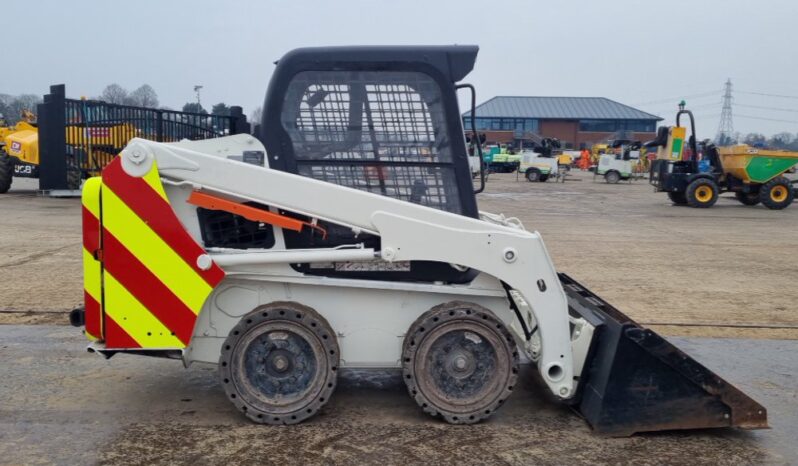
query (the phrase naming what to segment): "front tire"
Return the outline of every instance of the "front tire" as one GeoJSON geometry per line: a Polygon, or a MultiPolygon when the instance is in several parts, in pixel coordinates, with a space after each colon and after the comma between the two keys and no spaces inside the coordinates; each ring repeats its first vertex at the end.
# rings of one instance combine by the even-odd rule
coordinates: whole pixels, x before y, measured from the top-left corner
{"type": "Polygon", "coordinates": [[[794,193],[790,182],[786,177],[779,176],[765,183],[760,189],[760,200],[765,207],[775,210],[780,210],[789,206],[792,202],[794,198],[794,193]]]}
{"type": "Polygon", "coordinates": [[[607,172],[604,176],[606,182],[610,184],[617,184],[620,180],[621,178],[619,173],[615,171],[609,171],[611,172],[607,172]]]}
{"type": "Polygon", "coordinates": [[[540,171],[536,169],[532,168],[533,169],[528,169],[525,174],[526,177],[529,182],[535,182],[540,181],[541,175],[540,171]]]}
{"type": "Polygon", "coordinates": [[[336,386],[339,361],[339,350],[335,334],[325,319],[311,308],[292,302],[276,302],[259,308],[244,317],[231,331],[222,348],[219,365],[219,375],[222,386],[230,401],[249,418],[257,423],[270,424],[295,424],[313,416],[327,403],[336,386]]]}
{"type": "Polygon", "coordinates": [[[699,178],[690,183],[686,190],[686,196],[688,205],[695,208],[708,208],[713,206],[718,200],[719,190],[717,183],[714,180],[707,178],[699,178]]]}
{"type": "Polygon", "coordinates": [[[0,147],[0,194],[5,193],[10,189],[13,179],[13,172],[15,164],[14,160],[0,147]]]}
{"type": "Polygon", "coordinates": [[[519,355],[515,341],[503,323],[489,310],[473,303],[451,302],[436,306],[419,317],[409,329],[403,345],[403,378],[411,396],[424,411],[430,415],[443,417],[447,422],[454,424],[474,424],[492,415],[509,397],[515,385],[519,368],[519,355]]]}

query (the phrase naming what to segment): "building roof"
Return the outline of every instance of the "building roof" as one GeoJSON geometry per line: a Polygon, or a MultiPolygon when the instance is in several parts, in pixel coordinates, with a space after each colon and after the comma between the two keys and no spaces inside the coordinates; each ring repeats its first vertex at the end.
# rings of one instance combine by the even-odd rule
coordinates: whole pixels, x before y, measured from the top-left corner
{"type": "MultiPolygon", "coordinates": [[[[664,120],[662,118],[603,97],[582,97],[496,96],[476,107],[476,116],[481,118],[504,117],[548,119],[612,119],[635,120],[664,120]]],[[[463,113],[464,118],[470,116],[470,111],[463,113]]]]}

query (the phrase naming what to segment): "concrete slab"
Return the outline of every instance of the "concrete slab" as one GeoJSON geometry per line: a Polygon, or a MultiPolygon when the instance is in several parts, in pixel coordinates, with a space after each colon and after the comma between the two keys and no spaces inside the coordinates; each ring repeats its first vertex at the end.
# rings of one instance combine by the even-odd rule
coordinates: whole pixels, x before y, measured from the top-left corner
{"type": "Polygon", "coordinates": [[[567,408],[551,403],[529,375],[496,417],[476,426],[450,426],[423,414],[409,397],[397,376],[385,376],[372,382],[346,374],[333,399],[320,415],[299,426],[277,427],[253,425],[233,410],[217,384],[215,367],[196,367],[184,371],[180,362],[120,354],[109,361],[85,352],[85,342],[76,329],[60,326],[27,326],[3,325],[0,332],[0,464],[86,464],[100,462],[108,464],[218,464],[316,464],[320,463],[383,464],[459,463],[464,464],[661,464],[666,463],[717,464],[790,463],[798,462],[798,391],[795,377],[798,372],[798,341],[762,340],[674,339],[678,345],[769,408],[772,431],[713,430],[648,434],[625,439],[611,439],[595,436],[584,422],[567,408]]]}

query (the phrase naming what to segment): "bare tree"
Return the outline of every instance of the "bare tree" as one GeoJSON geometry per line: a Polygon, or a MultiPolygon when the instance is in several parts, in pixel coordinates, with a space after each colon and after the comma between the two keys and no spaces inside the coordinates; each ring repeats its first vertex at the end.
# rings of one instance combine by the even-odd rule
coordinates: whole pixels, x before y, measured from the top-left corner
{"type": "Polygon", "coordinates": [[[263,107],[259,106],[253,110],[250,116],[250,120],[249,120],[253,125],[260,124],[262,118],[263,112],[263,107]]]}
{"type": "Polygon", "coordinates": [[[128,91],[123,88],[118,84],[114,83],[107,86],[103,91],[100,97],[101,100],[111,103],[116,104],[128,104],[128,91]]]}
{"type": "Polygon", "coordinates": [[[37,105],[42,102],[41,97],[33,94],[26,94],[14,96],[3,94],[0,97],[0,114],[3,114],[7,123],[14,124],[22,118],[22,114],[25,109],[35,114],[37,113],[37,105]]]}
{"type": "Polygon", "coordinates": [[[130,93],[127,100],[133,105],[150,108],[157,108],[159,104],[157,93],[155,91],[149,84],[145,84],[130,93]]]}
{"type": "Polygon", "coordinates": [[[768,141],[768,145],[774,147],[774,148],[785,149],[789,148],[794,141],[794,134],[787,132],[782,132],[772,136],[768,141]]]}
{"type": "Polygon", "coordinates": [[[743,142],[748,145],[763,144],[766,142],[766,138],[763,134],[759,133],[749,133],[744,137],[743,142]]]}

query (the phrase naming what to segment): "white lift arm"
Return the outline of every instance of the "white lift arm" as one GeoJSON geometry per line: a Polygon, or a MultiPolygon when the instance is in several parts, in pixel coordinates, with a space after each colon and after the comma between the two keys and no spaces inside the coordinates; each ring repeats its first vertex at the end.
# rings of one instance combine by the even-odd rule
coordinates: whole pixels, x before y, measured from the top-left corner
{"type": "Polygon", "coordinates": [[[171,181],[191,183],[195,189],[203,189],[280,208],[352,228],[356,232],[367,232],[381,236],[381,258],[388,261],[426,260],[463,265],[492,275],[520,293],[533,312],[535,321],[524,324],[537,326],[540,338],[540,356],[537,362],[542,378],[556,397],[569,398],[575,393],[574,360],[571,342],[567,298],[540,235],[514,226],[506,226],[454,214],[415,204],[280,171],[226,159],[227,155],[239,155],[246,150],[266,152],[261,143],[247,134],[198,142],[166,144],[135,138],[121,154],[123,169],[131,176],[140,177],[147,173],[155,160],[161,176],[171,181]]]}

